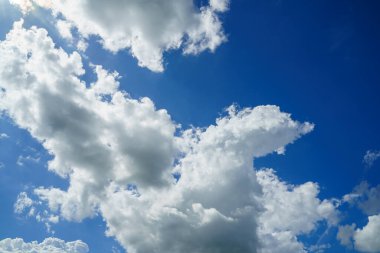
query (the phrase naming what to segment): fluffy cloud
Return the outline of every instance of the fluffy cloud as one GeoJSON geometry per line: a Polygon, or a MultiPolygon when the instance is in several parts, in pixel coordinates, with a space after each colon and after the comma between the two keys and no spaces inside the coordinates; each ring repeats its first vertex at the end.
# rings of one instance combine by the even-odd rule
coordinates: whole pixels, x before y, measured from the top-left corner
{"type": "Polygon", "coordinates": [[[33,204],[33,200],[28,197],[26,192],[22,192],[18,195],[16,203],[14,205],[14,209],[15,213],[21,214],[20,213],[24,212],[24,210],[32,206],[33,204]]]}
{"type": "Polygon", "coordinates": [[[138,0],[122,1],[115,0],[109,1],[100,0],[94,1],[86,0],[72,1],[66,0],[62,1],[40,0],[10,0],[11,3],[16,5],[25,13],[31,11],[35,5],[51,9],[54,15],[65,18],[57,22],[58,29],[64,37],[71,39],[72,35],[70,31],[72,27],[76,27],[81,35],[86,39],[91,35],[99,36],[104,47],[112,52],[116,52],[123,49],[129,49],[131,53],[138,61],[140,66],[146,67],[154,71],[163,71],[163,55],[165,51],[182,48],[185,54],[197,54],[206,50],[214,51],[218,46],[226,40],[221,22],[219,17],[220,13],[228,11],[229,0],[211,0],[209,4],[201,7],[195,6],[193,0],[142,1],[138,0]]]}
{"type": "Polygon", "coordinates": [[[46,238],[43,242],[39,243],[35,241],[28,243],[19,238],[13,239],[8,238],[0,241],[0,252],[5,253],[16,253],[20,252],[25,253],[36,253],[34,252],[43,253],[85,253],[89,252],[89,248],[84,242],[80,241],[66,242],[57,238],[46,238]]]}
{"type": "MultiPolygon", "coordinates": [[[[305,246],[296,239],[301,235],[307,235],[317,227],[317,223],[326,220],[329,226],[338,224],[338,211],[335,209],[337,204],[330,200],[322,200],[318,199],[319,188],[316,183],[308,182],[301,185],[291,185],[279,180],[272,169],[258,170],[257,175],[258,181],[262,187],[263,193],[261,203],[263,203],[265,210],[259,219],[259,234],[265,238],[262,253],[287,253],[306,252],[305,246]]],[[[315,245],[312,249],[319,248],[315,245]]]]}
{"type": "Polygon", "coordinates": [[[371,252],[373,253],[380,252],[380,242],[379,238],[380,232],[380,213],[379,215],[369,216],[367,225],[365,226],[361,229],[357,229],[354,234],[355,248],[362,252],[371,252]]]}
{"type": "Polygon", "coordinates": [[[359,208],[364,214],[368,215],[368,224],[362,228],[356,228],[356,224],[341,226],[339,226],[339,231],[337,237],[341,244],[349,248],[354,248],[362,252],[380,252],[380,244],[377,236],[380,234],[380,184],[375,187],[370,187],[368,183],[364,181],[354,188],[353,192],[344,196],[343,201],[359,208]]]}
{"type": "MultiPolygon", "coordinates": [[[[284,147],[313,129],[313,124],[294,121],[289,114],[281,112],[277,106],[261,106],[239,110],[234,106],[229,107],[225,116],[218,118],[215,124],[203,129],[198,128],[181,130],[181,134],[175,134],[178,127],[165,110],[157,110],[149,98],[133,99],[124,92],[118,90],[118,73],[105,71],[102,66],[92,66],[98,81],[88,84],[79,79],[84,72],[80,55],[76,52],[69,54],[54,45],[46,30],[36,28],[24,29],[21,21],[15,23],[13,28],[0,44],[0,109],[5,111],[17,125],[29,131],[53,157],[47,168],[70,181],[69,189],[47,188],[34,189],[35,196],[47,203],[50,214],[45,217],[57,215],[68,220],[79,221],[100,213],[107,224],[107,235],[115,237],[130,252],[195,252],[305,252],[305,246],[298,240],[298,236],[311,233],[322,220],[332,225],[336,223],[336,213],[333,201],[318,199],[319,185],[310,182],[297,186],[290,185],[279,180],[272,170],[262,170],[256,173],[253,169],[253,159],[275,152],[283,151],[284,147]]],[[[220,2],[212,1],[213,10],[227,8],[220,2]]]]}
{"type": "Polygon", "coordinates": [[[374,151],[368,150],[365,155],[363,159],[363,161],[366,165],[368,167],[372,167],[375,161],[379,158],[380,158],[380,151],[374,151]]]}
{"type": "Polygon", "coordinates": [[[352,244],[355,249],[361,252],[377,253],[380,252],[380,243],[379,239],[380,229],[380,214],[378,215],[368,216],[368,222],[363,228],[359,228],[355,229],[356,225],[355,224],[351,225],[341,226],[339,227],[338,238],[340,240],[341,244],[347,247],[352,248],[352,244]]]}
{"type": "Polygon", "coordinates": [[[65,204],[63,209],[68,210],[76,209],[77,213],[66,216],[70,219],[79,220],[92,213],[95,201],[89,193],[102,191],[103,187],[111,181],[121,184],[133,183],[148,187],[169,185],[172,177],[162,172],[172,164],[174,151],[174,135],[175,127],[165,110],[156,110],[151,100],[144,98],[137,100],[130,99],[127,94],[113,89],[117,86],[116,73],[105,74],[101,67],[94,67],[99,80],[88,87],[77,76],[84,73],[80,56],[75,52],[69,56],[63,50],[54,48],[54,44],[47,34],[46,30],[34,28],[28,30],[22,29],[22,22],[16,22],[14,28],[7,36],[5,41],[1,43],[0,51],[3,57],[0,63],[0,72],[2,93],[0,105],[19,126],[28,130],[55,157],[49,164],[49,169],[64,177],[70,175],[72,184],[86,184],[72,193],[75,198],[65,204]],[[91,207],[80,211],[75,208],[83,199],[91,207]],[[113,92],[111,102],[104,101],[102,95],[108,95],[113,92]]]}

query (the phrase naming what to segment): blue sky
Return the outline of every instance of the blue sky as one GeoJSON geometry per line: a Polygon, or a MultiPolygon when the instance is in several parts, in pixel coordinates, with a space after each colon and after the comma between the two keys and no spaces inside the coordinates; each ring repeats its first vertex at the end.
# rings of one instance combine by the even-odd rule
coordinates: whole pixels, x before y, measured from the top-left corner
{"type": "MultiPolygon", "coordinates": [[[[369,212],[360,207],[361,200],[353,199],[344,201],[343,196],[352,192],[361,182],[367,181],[373,188],[380,184],[380,161],[375,161],[380,148],[379,92],[380,77],[378,69],[380,58],[379,3],[375,1],[264,1],[230,0],[228,10],[215,11],[227,39],[212,52],[206,49],[195,55],[185,55],[179,50],[173,49],[163,53],[164,71],[160,72],[138,65],[142,58],[132,56],[129,49],[119,49],[114,54],[98,41],[105,37],[98,34],[88,37],[88,49],[81,53],[86,74],[80,78],[88,84],[97,80],[89,63],[102,65],[109,72],[117,71],[120,75],[120,88],[134,98],[149,97],[158,109],[166,109],[174,124],[181,124],[184,130],[192,126],[206,128],[215,123],[215,119],[224,115],[223,110],[232,104],[237,104],[239,108],[273,105],[279,106],[283,112],[291,113],[291,118],[301,122],[311,122],[315,124],[314,130],[287,147],[284,156],[273,153],[254,159],[254,168],[273,168],[280,179],[292,185],[302,185],[310,181],[319,184],[318,199],[340,202],[335,207],[340,220],[329,229],[328,219],[317,219],[315,227],[306,233],[296,233],[297,238],[307,252],[312,252],[311,245],[326,245],[325,252],[380,252],[380,247],[371,251],[361,248],[354,234],[350,236],[355,249],[342,245],[336,237],[341,226],[355,224],[361,229],[367,225],[369,216],[376,216],[380,213],[369,212]],[[374,155],[373,164],[369,167],[363,159],[368,150],[374,155]]],[[[22,237],[25,242],[42,241],[48,237],[56,237],[66,241],[81,240],[87,244],[91,252],[123,252],[130,241],[122,239],[124,230],[109,237],[105,236],[107,217],[100,211],[96,211],[95,217],[87,217],[79,222],[72,221],[59,212],[60,222],[51,224],[51,231],[40,221],[24,212],[15,214],[14,205],[21,191],[26,192],[33,201],[38,201],[38,196],[33,195],[34,189],[40,187],[68,189],[71,179],[60,177],[48,169],[48,163],[54,156],[24,126],[14,122],[14,118],[4,113],[0,121],[0,132],[9,136],[0,139],[0,162],[4,165],[0,169],[0,239],[22,237]]],[[[5,41],[5,36],[12,28],[13,23],[23,17],[25,29],[34,26],[46,29],[56,45],[71,53],[79,50],[60,35],[54,24],[56,18],[51,15],[49,9],[38,7],[38,0],[34,4],[37,8],[24,16],[18,8],[3,0],[0,4],[0,39],[5,41]]],[[[372,202],[372,210],[380,210],[380,199],[378,191],[372,202]]],[[[73,38],[80,38],[85,33],[73,25],[73,38]]],[[[209,6],[208,1],[194,2],[194,9],[199,13],[199,6],[209,6]]],[[[137,244],[135,252],[147,252],[137,244]]],[[[70,20],[63,12],[57,18],[70,20]]],[[[51,212],[46,204],[40,209],[51,212]]],[[[363,199],[370,198],[361,192],[363,199]]],[[[283,144],[292,143],[298,137],[283,144]]],[[[245,228],[238,229],[243,234],[245,228]]]]}

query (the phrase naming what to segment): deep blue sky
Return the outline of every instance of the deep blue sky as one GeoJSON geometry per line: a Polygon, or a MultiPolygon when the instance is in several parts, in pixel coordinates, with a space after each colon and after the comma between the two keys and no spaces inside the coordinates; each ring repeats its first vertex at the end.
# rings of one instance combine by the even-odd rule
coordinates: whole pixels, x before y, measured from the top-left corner
{"type": "MultiPolygon", "coordinates": [[[[110,70],[116,69],[122,76],[121,86],[134,97],[149,96],[158,108],[166,108],[175,121],[184,125],[206,126],[212,124],[225,107],[235,102],[242,107],[266,104],[279,105],[283,111],[290,112],[298,121],[309,121],[316,124],[315,130],[289,147],[285,156],[275,155],[256,160],[255,165],[275,168],[281,178],[295,184],[313,181],[320,183],[322,198],[340,197],[348,192],[363,179],[374,185],[380,184],[380,161],[367,170],[362,161],[365,151],[380,149],[380,110],[380,46],[380,1],[338,1],[320,0],[316,1],[232,0],[229,12],[223,15],[224,27],[229,41],[219,47],[215,53],[203,53],[198,56],[182,56],[180,52],[170,52],[165,55],[166,71],[158,74],[138,67],[135,60],[126,51],[113,55],[106,52],[96,43],[91,44],[87,53],[92,62],[103,65],[110,70]]],[[[0,121],[0,132],[5,132],[13,138],[0,141],[0,159],[7,167],[0,170],[0,197],[2,201],[0,208],[0,238],[21,236],[27,239],[40,239],[45,237],[44,227],[31,220],[20,220],[13,214],[13,203],[18,193],[27,185],[65,185],[64,181],[46,171],[42,162],[22,167],[16,165],[17,157],[24,152],[19,147],[33,146],[42,153],[42,161],[49,158],[39,145],[35,143],[25,131],[17,129],[6,118],[0,121]]],[[[116,245],[111,239],[101,239],[104,229],[99,220],[88,220],[81,224],[63,224],[56,227],[57,236],[66,239],[77,239],[79,233],[96,253],[116,245]],[[86,236],[88,229],[98,236],[86,236]]],[[[18,20],[19,14],[10,12],[0,18],[0,38],[3,39],[13,21],[18,20]]],[[[328,252],[347,252],[336,242],[328,252]]],[[[359,213],[354,215],[355,222],[360,224],[366,221],[359,213]]],[[[59,42],[59,38],[51,30],[51,35],[59,42]]],[[[38,21],[29,18],[27,25],[38,21]]]]}

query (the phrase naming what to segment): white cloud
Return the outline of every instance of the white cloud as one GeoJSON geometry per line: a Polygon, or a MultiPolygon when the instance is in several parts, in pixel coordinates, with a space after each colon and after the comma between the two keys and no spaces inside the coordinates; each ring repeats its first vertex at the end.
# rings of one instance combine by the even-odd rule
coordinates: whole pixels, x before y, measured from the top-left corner
{"type": "Polygon", "coordinates": [[[353,205],[357,205],[358,208],[362,210],[365,214],[370,216],[371,215],[379,214],[380,212],[380,184],[375,187],[370,187],[370,186],[367,181],[362,181],[359,185],[355,187],[352,193],[348,194],[347,194],[343,197],[343,201],[347,202],[353,205]]]}
{"type": "Polygon", "coordinates": [[[380,158],[380,151],[376,151],[368,150],[365,155],[363,159],[363,161],[366,165],[368,167],[372,167],[375,161],[379,158],[380,158]]]}
{"type": "Polygon", "coordinates": [[[362,228],[356,228],[356,224],[341,226],[339,226],[339,230],[337,238],[339,239],[341,244],[349,248],[354,248],[361,252],[380,252],[380,243],[378,239],[380,232],[380,184],[375,187],[370,187],[366,181],[364,181],[354,188],[353,192],[344,196],[343,201],[356,206],[364,213],[369,216],[367,225],[362,228]]]}
{"type": "Polygon", "coordinates": [[[138,61],[139,65],[158,72],[163,71],[163,54],[167,51],[182,48],[185,54],[197,54],[206,50],[214,51],[218,46],[226,40],[219,14],[228,10],[229,0],[211,0],[209,4],[201,7],[195,7],[193,0],[139,1],[141,0],[121,1],[115,0],[109,1],[99,0],[95,1],[83,0],[74,1],[28,0],[10,0],[11,3],[17,6],[25,13],[32,10],[34,5],[40,6],[51,9],[55,15],[61,14],[68,22],[58,21],[58,29],[64,37],[70,37],[70,31],[71,25],[77,28],[82,37],[88,38],[91,34],[99,36],[104,47],[113,52],[125,49],[129,49],[131,53],[138,61]]]}
{"type": "Polygon", "coordinates": [[[229,0],[210,0],[210,5],[213,10],[223,12],[227,11],[229,7],[229,0]]]}
{"type": "Polygon", "coordinates": [[[89,248],[84,242],[80,241],[66,242],[57,238],[46,238],[43,242],[39,243],[37,241],[29,242],[24,242],[24,240],[19,238],[11,239],[12,238],[7,238],[0,241],[0,252],[5,253],[20,253],[18,252],[27,253],[53,253],[51,252],[58,253],[85,253],[89,252],[89,248]]]}
{"type": "Polygon", "coordinates": [[[119,82],[116,80],[119,79],[119,75],[116,71],[112,73],[110,73],[101,66],[99,65],[91,65],[93,68],[98,78],[97,81],[91,84],[91,88],[96,95],[109,95],[113,94],[118,91],[119,86],[119,82]]]}
{"type": "Polygon", "coordinates": [[[354,234],[355,248],[360,251],[363,252],[369,252],[373,253],[380,252],[380,242],[379,238],[380,232],[380,214],[378,215],[369,216],[367,225],[365,226],[361,229],[357,229],[354,234]]]}
{"type": "Polygon", "coordinates": [[[354,248],[353,247],[353,243],[352,238],[355,232],[356,224],[351,224],[353,225],[349,225],[339,226],[338,229],[337,239],[339,240],[342,245],[350,249],[354,248]]]}
{"type": "Polygon", "coordinates": [[[0,139],[5,139],[10,137],[5,133],[0,133],[0,139]]]}
{"type": "Polygon", "coordinates": [[[85,52],[88,47],[88,43],[85,39],[81,38],[77,41],[76,48],[77,46],[77,49],[81,52],[85,52]]]}
{"type": "Polygon", "coordinates": [[[317,226],[318,222],[327,221],[328,226],[337,224],[339,215],[336,209],[336,203],[331,200],[322,200],[318,199],[319,188],[316,183],[308,182],[297,186],[288,184],[279,180],[272,169],[266,169],[257,171],[258,182],[262,185],[263,192],[262,201],[265,210],[259,219],[259,234],[265,238],[262,253],[287,253],[306,252],[305,246],[301,242],[297,241],[297,237],[301,235],[306,235],[312,232],[317,226]]]}
{"type": "Polygon", "coordinates": [[[25,162],[29,162],[38,163],[40,161],[40,157],[33,157],[30,155],[25,156],[21,155],[17,158],[16,164],[19,166],[24,166],[25,162]]]}
{"type": "Polygon", "coordinates": [[[328,249],[332,247],[331,246],[330,244],[321,244],[319,245],[314,245],[308,248],[309,251],[312,252],[321,253],[326,252],[324,251],[328,249]]]}
{"type": "Polygon", "coordinates": [[[26,192],[21,192],[18,196],[16,201],[14,205],[14,209],[15,213],[20,214],[24,212],[27,208],[30,208],[33,204],[33,203],[32,199],[29,198],[26,192]]]}
{"type": "Polygon", "coordinates": [[[165,110],[157,110],[149,98],[137,100],[118,90],[118,74],[106,71],[102,66],[93,66],[98,81],[87,85],[79,77],[84,73],[81,58],[77,52],[69,54],[54,45],[46,30],[36,28],[24,29],[21,22],[17,22],[0,45],[0,86],[4,89],[0,95],[0,109],[4,110],[18,126],[28,130],[54,158],[48,165],[48,169],[69,180],[69,189],[47,188],[38,188],[33,191],[39,199],[47,203],[49,212],[35,212],[50,223],[57,222],[60,218],[77,221],[100,214],[107,223],[107,235],[114,236],[130,253],[163,252],[263,252],[304,252],[304,247],[297,236],[310,233],[322,221],[332,224],[336,224],[336,212],[332,201],[318,199],[318,185],[310,182],[297,186],[293,186],[279,180],[271,169],[256,173],[253,169],[253,159],[278,151],[313,129],[313,124],[294,121],[289,114],[281,112],[277,106],[259,106],[238,111],[235,106],[228,107],[226,115],[218,119],[215,124],[204,129],[196,128],[183,131],[180,136],[174,134],[177,127],[165,110]],[[178,182],[173,178],[172,173],[180,175],[178,182]],[[275,220],[285,221],[278,225],[275,220]]]}
{"type": "Polygon", "coordinates": [[[55,231],[51,229],[51,225],[54,224],[58,223],[60,219],[58,215],[51,214],[51,213],[46,210],[43,210],[43,206],[41,202],[42,201],[31,199],[26,192],[21,192],[18,196],[16,201],[14,205],[14,212],[19,215],[25,215],[26,218],[32,217],[36,219],[36,221],[37,221],[44,224],[46,228],[48,233],[53,233],[54,235],[55,231]]]}
{"type": "Polygon", "coordinates": [[[73,40],[72,29],[72,24],[69,22],[65,20],[58,19],[56,22],[56,26],[58,31],[62,37],[66,39],[70,42],[73,40]]]}
{"type": "Polygon", "coordinates": [[[176,127],[165,110],[156,110],[150,99],[133,100],[120,91],[114,92],[110,102],[102,101],[101,92],[113,92],[116,81],[101,89],[97,86],[110,81],[116,74],[104,74],[101,68],[95,68],[99,80],[88,90],[77,76],[84,73],[80,56],[75,52],[69,56],[61,49],[54,48],[54,44],[44,29],[33,28],[26,30],[22,28],[22,22],[18,22],[7,36],[5,41],[1,43],[0,51],[2,55],[0,75],[1,84],[6,91],[1,94],[0,108],[4,109],[20,127],[28,129],[32,135],[55,157],[49,164],[49,169],[62,176],[70,176],[73,184],[85,182],[86,187],[77,189],[72,193],[75,198],[63,205],[63,209],[72,210],[78,203],[74,200],[83,201],[91,206],[66,218],[79,220],[94,212],[92,203],[96,200],[88,193],[101,191],[102,186],[109,184],[110,180],[122,184],[133,183],[148,187],[169,185],[172,175],[162,174],[172,163],[175,149],[173,136],[176,127]]]}
{"type": "Polygon", "coordinates": [[[377,253],[380,252],[380,243],[379,239],[380,229],[380,214],[376,215],[368,216],[368,223],[362,228],[356,228],[356,224],[341,226],[339,226],[339,230],[337,238],[340,240],[341,244],[351,249],[353,247],[357,250],[361,252],[377,253]]]}

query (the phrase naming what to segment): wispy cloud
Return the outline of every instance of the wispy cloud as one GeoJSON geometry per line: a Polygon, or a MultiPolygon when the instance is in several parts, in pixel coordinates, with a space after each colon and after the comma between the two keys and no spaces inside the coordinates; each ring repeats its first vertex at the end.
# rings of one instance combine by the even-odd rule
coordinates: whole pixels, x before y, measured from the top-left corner
{"type": "Polygon", "coordinates": [[[16,163],[16,164],[20,166],[24,166],[25,162],[29,162],[38,163],[40,161],[40,157],[33,157],[29,155],[26,156],[20,155],[17,160],[16,163]]]}
{"type": "Polygon", "coordinates": [[[380,151],[378,150],[368,150],[364,156],[363,161],[368,168],[372,167],[375,161],[379,158],[380,158],[380,151]]]}
{"type": "Polygon", "coordinates": [[[5,133],[0,133],[0,139],[5,139],[10,137],[5,133]]]}

